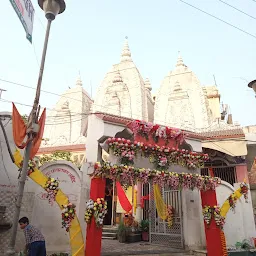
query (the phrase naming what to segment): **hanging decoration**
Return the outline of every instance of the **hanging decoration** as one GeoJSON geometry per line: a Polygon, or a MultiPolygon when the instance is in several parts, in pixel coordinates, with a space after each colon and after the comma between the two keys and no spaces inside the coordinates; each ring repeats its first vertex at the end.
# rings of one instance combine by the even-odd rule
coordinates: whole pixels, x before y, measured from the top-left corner
{"type": "Polygon", "coordinates": [[[170,228],[171,226],[172,228],[174,216],[174,210],[172,206],[168,205],[166,205],[160,191],[160,187],[156,184],[153,186],[154,192],[155,202],[158,215],[160,218],[168,223],[168,227],[170,228]]]}
{"type": "Polygon", "coordinates": [[[127,197],[125,192],[120,183],[120,182],[117,181],[116,184],[117,192],[117,196],[119,200],[121,206],[124,210],[127,214],[128,213],[132,210],[132,206],[128,198],[127,197]]]}
{"type": "Polygon", "coordinates": [[[47,194],[47,198],[50,205],[52,206],[53,204],[56,200],[56,196],[58,192],[59,188],[59,181],[57,179],[49,177],[44,187],[45,191],[46,189],[47,194]]]}
{"type": "Polygon", "coordinates": [[[96,202],[91,199],[86,203],[86,208],[87,208],[85,212],[85,220],[87,224],[90,224],[91,222],[92,216],[94,216],[96,224],[96,225],[98,228],[102,228],[105,216],[107,213],[107,202],[103,199],[105,198],[97,198],[96,202]]]}
{"type": "Polygon", "coordinates": [[[63,205],[62,208],[62,228],[65,228],[66,232],[69,232],[69,228],[70,230],[72,220],[75,218],[76,214],[75,205],[71,203],[66,204],[68,205],[63,205]]]}
{"type": "Polygon", "coordinates": [[[203,216],[204,220],[207,225],[207,227],[209,227],[211,223],[212,219],[214,219],[217,226],[218,227],[222,230],[224,226],[225,222],[225,217],[221,216],[221,210],[219,206],[215,206],[211,207],[212,206],[205,205],[203,209],[203,216]]]}
{"type": "Polygon", "coordinates": [[[219,206],[214,206],[213,209],[214,219],[217,226],[222,230],[224,226],[225,222],[225,218],[221,216],[221,211],[219,206]]]}
{"type": "Polygon", "coordinates": [[[165,169],[173,165],[179,165],[191,169],[202,168],[205,162],[209,160],[209,156],[206,154],[194,152],[190,152],[184,149],[179,149],[172,147],[161,146],[161,147],[157,145],[147,144],[140,142],[127,140],[123,138],[109,138],[106,142],[114,155],[120,157],[121,164],[127,164],[125,165],[134,164],[135,156],[141,156],[149,158],[150,162],[155,164],[156,169],[165,169]]]}
{"type": "Polygon", "coordinates": [[[97,162],[94,166],[94,171],[92,175],[94,177],[110,178],[110,179],[119,181],[119,182],[128,184],[132,185],[137,183],[137,180],[143,184],[148,183],[152,179],[154,184],[158,184],[160,187],[167,186],[175,190],[184,188],[185,189],[190,189],[192,190],[196,188],[200,190],[214,190],[221,183],[221,179],[217,177],[203,176],[196,174],[180,173],[170,172],[167,170],[163,170],[161,171],[142,168],[136,168],[132,166],[120,165],[111,164],[110,162],[105,162],[101,163],[97,162]]]}
{"type": "Polygon", "coordinates": [[[245,199],[245,202],[248,203],[248,196],[249,186],[248,185],[245,181],[241,183],[240,186],[241,192],[245,199]]]}
{"type": "Polygon", "coordinates": [[[212,213],[213,215],[212,210],[213,209],[209,206],[204,206],[203,211],[203,218],[208,227],[209,227],[212,220],[212,213]]]}
{"type": "Polygon", "coordinates": [[[157,124],[153,125],[152,123],[139,120],[135,120],[133,121],[126,126],[131,129],[135,136],[138,134],[148,140],[151,138],[157,143],[160,139],[164,139],[166,145],[168,144],[170,140],[174,140],[181,144],[184,140],[184,134],[182,130],[174,128],[167,127],[165,126],[161,126],[157,124]]]}
{"type": "Polygon", "coordinates": [[[237,197],[233,192],[229,197],[228,199],[229,205],[233,212],[235,212],[235,209],[238,198],[237,197]]]}
{"type": "Polygon", "coordinates": [[[145,200],[149,200],[149,193],[148,195],[142,196],[141,199],[141,208],[144,208],[144,202],[145,200]]]}

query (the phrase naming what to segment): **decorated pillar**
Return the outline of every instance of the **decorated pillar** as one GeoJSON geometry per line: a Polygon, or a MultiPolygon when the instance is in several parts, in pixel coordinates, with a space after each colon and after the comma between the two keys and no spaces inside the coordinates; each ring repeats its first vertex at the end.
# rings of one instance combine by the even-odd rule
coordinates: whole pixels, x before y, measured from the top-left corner
{"type": "MultiPolygon", "coordinates": [[[[95,220],[93,216],[91,222],[91,223],[87,225],[86,235],[86,239],[85,256],[100,256],[101,254],[101,248],[102,232],[102,228],[97,228],[95,220]]],[[[91,181],[90,195],[90,199],[94,201],[96,201],[98,197],[99,198],[104,198],[105,194],[106,179],[100,178],[93,178],[91,181]]]]}
{"type": "MultiPolygon", "coordinates": [[[[207,255],[210,256],[223,256],[222,242],[221,235],[221,229],[217,226],[215,221],[213,219],[208,226],[204,220],[205,230],[206,243],[207,251],[207,255]]],[[[206,191],[201,191],[201,195],[202,207],[208,206],[212,207],[217,206],[216,190],[208,190],[206,191]]]]}

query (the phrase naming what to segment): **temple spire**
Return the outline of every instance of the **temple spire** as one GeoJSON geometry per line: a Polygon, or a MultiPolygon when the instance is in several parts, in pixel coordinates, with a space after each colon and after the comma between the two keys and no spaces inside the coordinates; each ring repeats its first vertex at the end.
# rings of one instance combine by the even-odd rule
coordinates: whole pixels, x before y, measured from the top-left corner
{"type": "Polygon", "coordinates": [[[81,78],[80,73],[79,71],[79,75],[78,78],[76,82],[76,86],[78,87],[82,87],[83,84],[81,78]]]}
{"type": "Polygon", "coordinates": [[[182,58],[180,54],[180,50],[178,53],[178,57],[176,65],[176,67],[183,66],[185,66],[182,58]]]}
{"type": "Polygon", "coordinates": [[[121,55],[121,62],[127,61],[131,61],[132,60],[131,58],[131,54],[128,43],[128,37],[126,37],[126,38],[123,49],[121,55]]]}

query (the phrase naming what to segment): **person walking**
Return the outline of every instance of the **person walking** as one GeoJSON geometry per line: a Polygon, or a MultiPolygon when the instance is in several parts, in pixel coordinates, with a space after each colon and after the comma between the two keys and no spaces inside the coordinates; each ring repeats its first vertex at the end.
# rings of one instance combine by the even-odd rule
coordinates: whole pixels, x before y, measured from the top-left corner
{"type": "Polygon", "coordinates": [[[24,217],[19,220],[20,229],[21,228],[24,232],[26,243],[26,251],[28,252],[28,256],[46,256],[46,250],[45,239],[40,230],[33,226],[29,224],[29,219],[26,217],[24,217]]]}

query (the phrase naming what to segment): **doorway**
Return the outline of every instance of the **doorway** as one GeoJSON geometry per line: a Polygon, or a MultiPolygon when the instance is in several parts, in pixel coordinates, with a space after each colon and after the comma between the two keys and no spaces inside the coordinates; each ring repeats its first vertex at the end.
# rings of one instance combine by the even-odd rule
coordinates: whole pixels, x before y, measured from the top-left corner
{"type": "Polygon", "coordinates": [[[104,225],[112,225],[112,221],[113,203],[113,181],[110,179],[106,179],[105,199],[105,200],[107,203],[107,210],[108,210],[106,215],[105,216],[104,221],[104,225]]]}

